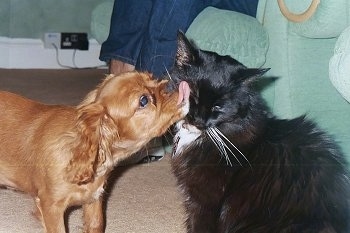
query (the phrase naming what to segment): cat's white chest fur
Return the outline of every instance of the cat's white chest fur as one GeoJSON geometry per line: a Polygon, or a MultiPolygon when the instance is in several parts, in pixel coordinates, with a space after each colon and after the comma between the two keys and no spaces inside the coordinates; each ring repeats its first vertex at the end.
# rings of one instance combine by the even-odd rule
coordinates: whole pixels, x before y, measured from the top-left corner
{"type": "Polygon", "coordinates": [[[194,126],[193,125],[185,124],[184,120],[180,120],[182,121],[177,122],[176,126],[178,130],[174,138],[174,143],[173,156],[176,156],[183,152],[183,151],[188,145],[194,141],[201,135],[201,131],[194,126]]]}

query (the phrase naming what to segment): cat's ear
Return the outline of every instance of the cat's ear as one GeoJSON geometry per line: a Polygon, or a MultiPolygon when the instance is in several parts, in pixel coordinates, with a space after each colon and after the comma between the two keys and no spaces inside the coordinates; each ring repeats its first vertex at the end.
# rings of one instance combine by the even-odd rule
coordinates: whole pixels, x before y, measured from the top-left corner
{"type": "Polygon", "coordinates": [[[198,50],[188,39],[184,34],[182,31],[178,31],[177,38],[177,48],[175,64],[178,68],[182,68],[189,65],[194,64],[198,58],[198,50]]]}
{"type": "Polygon", "coordinates": [[[247,68],[249,69],[244,69],[242,72],[242,74],[239,79],[240,80],[235,80],[240,82],[243,84],[248,85],[253,82],[257,79],[265,74],[271,68],[247,68]]]}

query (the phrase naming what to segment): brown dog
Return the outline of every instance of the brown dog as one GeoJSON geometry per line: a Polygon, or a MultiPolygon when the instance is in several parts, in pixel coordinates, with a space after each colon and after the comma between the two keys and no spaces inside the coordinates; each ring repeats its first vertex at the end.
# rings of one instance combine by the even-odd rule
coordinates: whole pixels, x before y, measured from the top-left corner
{"type": "Polygon", "coordinates": [[[84,232],[103,232],[104,224],[101,201],[105,183],[111,170],[121,161],[140,149],[154,137],[162,135],[170,125],[182,118],[187,114],[189,106],[188,100],[189,90],[187,83],[181,83],[178,92],[166,93],[166,81],[154,81],[149,73],[140,73],[135,71],[116,76],[110,75],[96,89],[89,93],[83,102],[75,108],[67,106],[55,105],[47,105],[30,100],[8,92],[0,92],[0,185],[14,188],[29,193],[34,197],[37,208],[37,216],[41,219],[46,231],[50,233],[65,232],[64,213],[67,207],[74,205],[82,205],[84,216],[84,232]]]}

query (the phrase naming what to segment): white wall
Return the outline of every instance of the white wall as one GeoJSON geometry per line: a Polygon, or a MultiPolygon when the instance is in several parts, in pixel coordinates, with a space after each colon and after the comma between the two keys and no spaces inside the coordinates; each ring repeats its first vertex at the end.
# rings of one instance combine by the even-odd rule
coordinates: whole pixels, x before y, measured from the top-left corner
{"type": "MultiPolygon", "coordinates": [[[[57,69],[63,68],[58,63],[56,57],[56,49],[45,49],[41,39],[22,39],[16,38],[0,37],[0,68],[11,68],[26,69],[30,68],[57,69]]],[[[85,51],[80,50],[76,50],[75,57],[75,63],[78,68],[106,65],[98,59],[100,51],[100,44],[94,39],[89,39],[89,50],[85,51]]],[[[61,63],[67,66],[74,66],[73,60],[74,50],[58,50],[58,57],[61,63]]]]}

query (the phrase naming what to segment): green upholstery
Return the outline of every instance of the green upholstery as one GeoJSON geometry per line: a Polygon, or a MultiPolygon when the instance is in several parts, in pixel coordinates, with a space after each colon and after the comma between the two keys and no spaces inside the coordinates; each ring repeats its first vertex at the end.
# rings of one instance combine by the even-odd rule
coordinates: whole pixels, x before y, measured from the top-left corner
{"type": "MultiPolygon", "coordinates": [[[[333,86],[329,78],[329,62],[334,50],[336,42],[340,34],[350,23],[350,1],[346,0],[332,1],[321,1],[314,15],[307,21],[300,23],[293,23],[284,18],[279,9],[276,0],[260,0],[257,17],[269,35],[269,49],[266,55],[266,62],[263,66],[272,68],[267,75],[279,77],[276,83],[264,92],[273,111],[281,117],[290,118],[305,113],[318,123],[320,127],[331,133],[340,144],[346,156],[350,159],[350,105],[333,86]]],[[[303,12],[309,5],[311,0],[285,0],[287,7],[294,12],[303,12]]]]}
{"type": "MultiPolygon", "coordinates": [[[[328,38],[337,37],[347,26],[349,22],[346,20],[349,15],[348,8],[349,7],[348,0],[325,1],[323,0],[319,5],[314,15],[308,20],[302,23],[289,23],[290,30],[295,33],[299,35],[311,38],[328,38]]],[[[286,3],[290,10],[294,12],[302,12],[307,8],[311,1],[305,0],[300,1],[290,0],[285,0],[286,3]]]]}
{"type": "Polygon", "coordinates": [[[229,55],[235,58],[247,66],[252,67],[261,67],[265,62],[266,55],[269,44],[267,33],[257,19],[240,13],[226,10],[222,10],[212,7],[208,7],[201,12],[192,23],[186,33],[187,37],[194,40],[197,46],[204,50],[214,51],[222,55],[229,55]]]}
{"type": "Polygon", "coordinates": [[[106,0],[108,1],[103,1],[92,11],[91,20],[91,25],[90,23],[91,29],[91,33],[94,38],[101,44],[107,39],[109,33],[111,16],[114,2],[113,0],[106,0]]]}
{"type": "Polygon", "coordinates": [[[332,82],[342,96],[350,103],[350,27],[349,27],[342,32],[336,43],[334,50],[334,54],[331,59],[329,65],[329,75],[332,82]]]}
{"type": "MultiPolygon", "coordinates": [[[[350,1],[346,0],[331,1],[327,0],[321,0],[315,14],[307,21],[300,23],[289,22],[281,13],[276,0],[259,0],[257,19],[237,13],[218,9],[211,7],[207,8],[194,20],[186,34],[195,41],[200,48],[207,50],[211,50],[223,55],[231,55],[249,67],[268,67],[272,69],[265,76],[277,77],[276,81],[263,90],[263,94],[273,112],[281,118],[290,118],[305,114],[318,123],[320,127],[328,131],[340,144],[346,156],[350,159],[350,104],[343,97],[345,92],[350,93],[348,88],[338,89],[344,85],[338,85],[333,81],[334,77],[350,77],[350,66],[342,65],[348,69],[343,69],[341,65],[346,61],[349,65],[350,32],[341,35],[338,48],[347,48],[348,58],[344,59],[343,53],[337,48],[334,55],[334,49],[339,36],[350,24],[350,1]],[[340,54],[343,59],[333,58],[340,54]],[[332,55],[334,62],[330,63],[332,55]]],[[[309,5],[312,0],[284,0],[288,9],[297,13],[304,11],[309,5]]],[[[106,12],[101,11],[98,15],[103,14],[104,26],[111,19],[106,12]]],[[[101,35],[106,33],[100,31],[95,34],[101,35]]],[[[346,82],[349,86],[349,78],[346,82]]]]}

